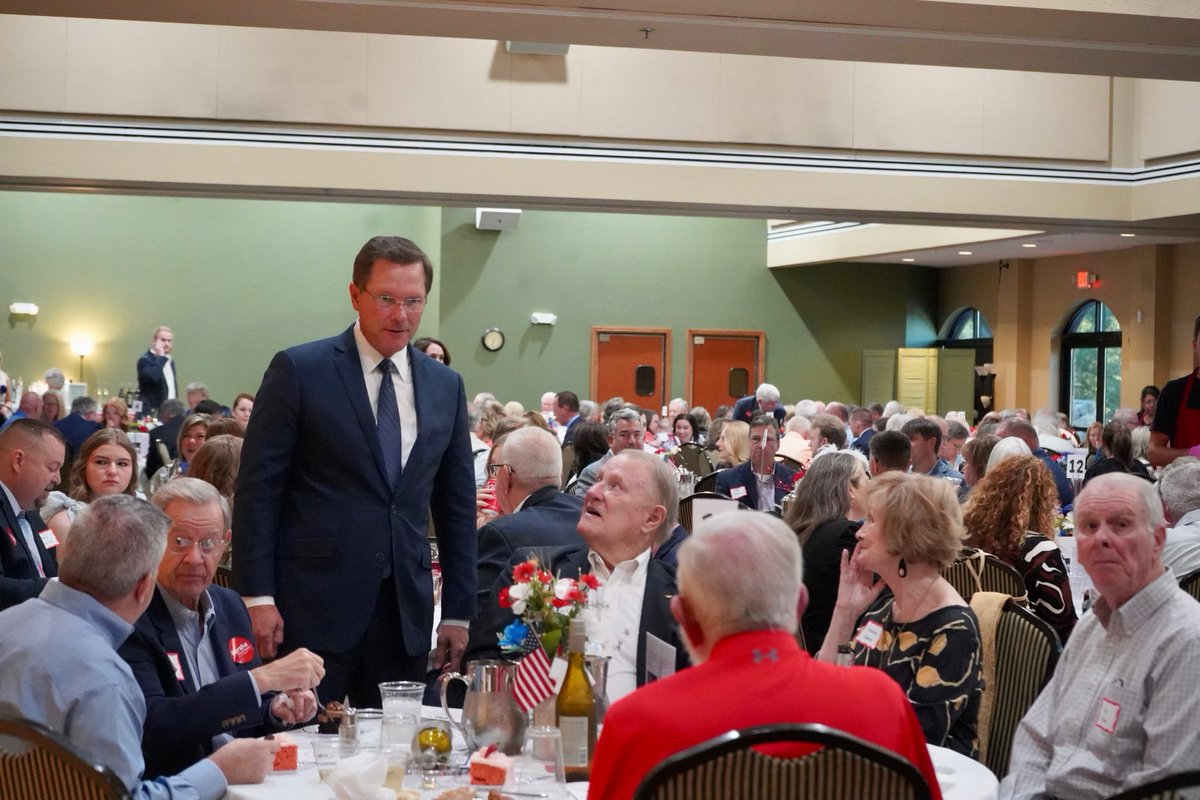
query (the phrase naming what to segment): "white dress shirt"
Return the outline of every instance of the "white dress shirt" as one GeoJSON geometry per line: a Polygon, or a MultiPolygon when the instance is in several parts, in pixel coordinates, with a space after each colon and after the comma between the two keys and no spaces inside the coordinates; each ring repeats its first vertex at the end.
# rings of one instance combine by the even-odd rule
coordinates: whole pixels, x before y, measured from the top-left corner
{"type": "Polygon", "coordinates": [[[592,592],[585,614],[590,653],[608,656],[607,695],[610,704],[637,689],[637,655],[643,600],[651,550],[647,549],[635,558],[615,565],[611,572],[598,554],[589,550],[588,557],[592,573],[600,582],[600,587],[592,592]]]}
{"type": "MultiPolygon", "coordinates": [[[[418,434],[418,428],[411,369],[407,348],[391,356],[396,369],[391,375],[398,405],[401,430],[401,466],[406,464],[418,434]]],[[[360,330],[360,324],[355,322],[354,333],[372,415],[377,416],[377,405],[382,375],[377,368],[385,358],[369,344],[360,330]]]]}

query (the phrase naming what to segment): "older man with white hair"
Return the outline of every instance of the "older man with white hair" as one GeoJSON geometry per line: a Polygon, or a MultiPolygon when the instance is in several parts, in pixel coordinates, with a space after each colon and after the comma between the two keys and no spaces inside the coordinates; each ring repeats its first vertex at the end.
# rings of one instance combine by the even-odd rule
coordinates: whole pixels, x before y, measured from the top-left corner
{"type": "Polygon", "coordinates": [[[1167,520],[1173,527],[1167,529],[1162,558],[1164,563],[1179,579],[1200,568],[1200,458],[1186,456],[1177,459],[1165,468],[1159,478],[1158,487],[1162,499],[1167,520]]]}
{"type": "MultiPolygon", "coordinates": [[[[807,603],[800,546],[794,534],[781,520],[756,512],[719,515],[699,524],[679,553],[679,592],[671,601],[671,611],[683,632],[686,646],[696,667],[646,686],[611,706],[597,747],[588,798],[629,798],[646,774],[664,758],[732,729],[776,723],[820,723],[866,739],[911,761],[934,788],[938,785],[919,724],[911,706],[897,684],[880,671],[865,667],[841,667],[816,661],[797,645],[794,632],[807,603]]],[[[798,746],[796,756],[811,749],[798,746]]]]}
{"type": "Polygon", "coordinates": [[[780,392],[774,385],[767,383],[762,383],[757,388],[754,394],[739,399],[732,410],[731,418],[749,423],[758,414],[770,414],[774,416],[778,425],[782,426],[786,413],[780,400],[780,392]]]}
{"type": "Polygon", "coordinates": [[[1093,478],[1076,499],[1074,518],[1079,560],[1098,590],[1101,597],[1075,628],[1052,678],[1023,719],[1014,740],[1009,774],[1000,786],[1001,799],[1108,797],[1178,772],[1200,769],[1200,692],[1200,604],[1179,588],[1174,575],[1161,561],[1165,530],[1162,505],[1151,484],[1130,474],[1110,473],[1093,478]]]}

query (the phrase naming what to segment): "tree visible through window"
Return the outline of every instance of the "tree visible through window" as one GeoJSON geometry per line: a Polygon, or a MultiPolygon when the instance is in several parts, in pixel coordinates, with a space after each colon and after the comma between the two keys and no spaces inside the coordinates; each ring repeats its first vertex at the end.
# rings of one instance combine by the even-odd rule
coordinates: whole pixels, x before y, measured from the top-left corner
{"type": "Polygon", "coordinates": [[[1061,393],[1072,428],[1083,430],[1094,421],[1108,421],[1119,406],[1121,382],[1121,349],[1122,337],[1120,324],[1113,312],[1104,304],[1098,301],[1088,301],[1077,309],[1065,327],[1062,336],[1061,393]]]}

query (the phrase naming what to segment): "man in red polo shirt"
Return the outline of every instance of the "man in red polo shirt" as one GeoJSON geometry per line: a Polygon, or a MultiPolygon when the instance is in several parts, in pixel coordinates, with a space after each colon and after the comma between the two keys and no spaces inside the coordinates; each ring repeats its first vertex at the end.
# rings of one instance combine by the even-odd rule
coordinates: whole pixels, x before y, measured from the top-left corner
{"type": "Polygon", "coordinates": [[[1188,375],[1169,382],[1165,385],[1158,400],[1151,430],[1151,440],[1147,456],[1153,466],[1165,466],[1178,458],[1189,455],[1200,457],[1200,382],[1196,365],[1200,363],[1200,315],[1194,323],[1192,340],[1193,358],[1193,370],[1188,375]]]}

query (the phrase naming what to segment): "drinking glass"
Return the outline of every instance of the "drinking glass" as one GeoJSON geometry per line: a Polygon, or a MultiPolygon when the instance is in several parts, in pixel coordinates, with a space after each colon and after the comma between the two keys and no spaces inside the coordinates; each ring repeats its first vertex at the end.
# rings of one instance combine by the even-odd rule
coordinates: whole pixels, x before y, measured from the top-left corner
{"type": "Polygon", "coordinates": [[[563,751],[561,734],[558,728],[550,726],[535,726],[527,729],[525,743],[514,764],[512,779],[514,791],[550,798],[568,798],[565,777],[563,751]]]}
{"type": "Polygon", "coordinates": [[[382,709],[357,709],[358,739],[361,751],[374,753],[380,750],[382,736],[383,714],[382,709]]]}
{"type": "Polygon", "coordinates": [[[321,782],[326,782],[340,759],[353,755],[357,752],[357,748],[353,743],[345,742],[337,735],[326,734],[317,736],[312,742],[312,748],[321,782]]]}
{"type": "Polygon", "coordinates": [[[382,699],[383,725],[382,723],[381,748],[394,745],[409,748],[416,731],[421,712],[421,705],[425,687],[423,683],[408,681],[379,683],[382,699]]]}

